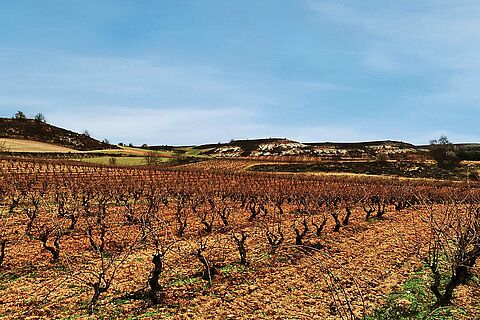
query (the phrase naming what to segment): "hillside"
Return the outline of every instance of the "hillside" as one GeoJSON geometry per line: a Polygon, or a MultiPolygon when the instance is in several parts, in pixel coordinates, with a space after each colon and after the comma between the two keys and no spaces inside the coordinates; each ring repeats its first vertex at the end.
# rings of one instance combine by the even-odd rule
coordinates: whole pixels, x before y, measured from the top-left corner
{"type": "Polygon", "coordinates": [[[40,153],[55,153],[78,152],[70,148],[42,142],[29,140],[19,139],[14,139],[0,138],[0,145],[9,152],[13,152],[15,153],[19,152],[40,153]]]}
{"type": "Polygon", "coordinates": [[[211,149],[204,154],[221,157],[270,156],[305,156],[335,158],[371,158],[382,152],[393,158],[405,157],[409,155],[422,155],[426,153],[427,149],[403,142],[391,141],[379,141],[355,143],[333,143],[329,142],[321,143],[303,143],[283,138],[270,138],[266,139],[242,140],[234,140],[229,143],[205,145],[195,147],[199,149],[211,149]]]}
{"type": "Polygon", "coordinates": [[[12,139],[31,140],[51,144],[62,147],[77,150],[84,151],[104,149],[118,149],[118,147],[116,146],[104,143],[90,137],[45,123],[36,121],[31,119],[18,119],[0,118],[0,138],[12,139]]]}

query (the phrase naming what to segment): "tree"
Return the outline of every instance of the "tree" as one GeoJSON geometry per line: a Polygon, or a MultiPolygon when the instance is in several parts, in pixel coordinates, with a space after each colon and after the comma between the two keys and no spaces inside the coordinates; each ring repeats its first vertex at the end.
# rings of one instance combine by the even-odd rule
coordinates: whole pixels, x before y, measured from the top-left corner
{"type": "Polygon", "coordinates": [[[427,224],[429,237],[423,247],[426,247],[426,252],[421,256],[432,273],[433,281],[430,287],[436,299],[435,307],[443,307],[451,302],[455,289],[459,286],[466,283],[472,276],[475,265],[480,258],[480,208],[477,197],[471,195],[460,201],[453,199],[442,204],[435,206],[427,202],[428,212],[423,219],[427,224]]]}
{"type": "Polygon", "coordinates": [[[102,142],[105,144],[110,144],[110,142],[106,137],[102,142]]]}
{"type": "Polygon", "coordinates": [[[88,130],[85,130],[83,133],[84,136],[89,137],[90,137],[90,134],[88,130]]]}
{"type": "Polygon", "coordinates": [[[160,158],[158,154],[154,151],[149,151],[145,156],[144,160],[146,164],[147,165],[151,166],[158,165],[160,162],[160,158]]]}
{"type": "Polygon", "coordinates": [[[40,123],[46,123],[46,120],[43,114],[41,113],[37,113],[39,114],[36,114],[34,118],[35,122],[40,123]]]}
{"type": "Polygon", "coordinates": [[[26,118],[25,114],[21,111],[17,111],[14,117],[15,119],[20,120],[25,120],[26,118]]]}
{"type": "Polygon", "coordinates": [[[442,135],[438,140],[434,140],[430,141],[430,154],[440,168],[447,169],[453,169],[457,167],[460,162],[460,158],[456,155],[457,148],[450,142],[446,136],[442,135]]]}

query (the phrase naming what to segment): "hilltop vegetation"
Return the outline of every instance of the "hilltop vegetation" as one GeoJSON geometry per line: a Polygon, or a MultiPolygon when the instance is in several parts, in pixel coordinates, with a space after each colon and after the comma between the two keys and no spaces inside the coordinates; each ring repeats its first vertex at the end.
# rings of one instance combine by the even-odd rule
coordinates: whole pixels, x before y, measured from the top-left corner
{"type": "Polygon", "coordinates": [[[101,142],[85,134],[81,134],[68,130],[51,125],[45,122],[34,119],[20,118],[13,119],[7,118],[0,118],[0,138],[14,139],[31,140],[55,145],[76,150],[84,151],[104,149],[118,149],[118,147],[104,142],[101,142]]]}

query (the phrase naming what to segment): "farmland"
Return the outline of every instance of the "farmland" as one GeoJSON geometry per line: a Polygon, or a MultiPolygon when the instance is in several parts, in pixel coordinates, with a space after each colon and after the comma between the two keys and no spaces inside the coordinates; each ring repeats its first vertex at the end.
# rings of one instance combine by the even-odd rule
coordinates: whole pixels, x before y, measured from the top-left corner
{"type": "Polygon", "coordinates": [[[477,183],[363,176],[339,176],[250,172],[242,169],[258,162],[217,159],[173,167],[126,167],[76,163],[69,161],[4,158],[1,162],[1,223],[2,259],[0,280],[2,317],[6,319],[31,318],[114,318],[129,314],[126,318],[261,319],[359,319],[401,312],[414,318],[426,312],[446,318],[471,319],[480,316],[475,259],[469,271],[473,274],[456,286],[447,308],[433,308],[438,297],[429,290],[437,271],[441,279],[440,292],[445,295],[449,273],[444,268],[455,264],[455,253],[459,251],[471,258],[478,243],[480,189],[477,183]],[[442,235],[449,239],[441,252],[432,251],[432,244],[444,244],[442,235]],[[449,221],[450,228],[437,228],[440,221],[449,221]],[[441,270],[431,262],[441,256],[441,270]],[[469,241],[462,252],[459,248],[460,240],[469,241]]]}
{"type": "Polygon", "coordinates": [[[42,142],[28,140],[0,138],[0,142],[4,147],[4,148],[12,152],[22,152],[26,151],[31,152],[72,152],[76,150],[60,146],[50,144],[42,142]]]}
{"type": "Polygon", "coordinates": [[[480,1],[335,1],[329,0],[267,1],[67,1],[0,1],[0,85],[0,320],[117,320],[317,320],[480,320],[480,138],[479,123],[480,11],[480,1]]]}

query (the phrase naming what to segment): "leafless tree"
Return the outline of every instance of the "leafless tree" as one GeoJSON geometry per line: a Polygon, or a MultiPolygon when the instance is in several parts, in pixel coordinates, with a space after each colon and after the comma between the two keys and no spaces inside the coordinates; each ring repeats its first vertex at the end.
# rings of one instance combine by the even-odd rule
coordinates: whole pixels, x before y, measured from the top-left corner
{"type": "Polygon", "coordinates": [[[422,218],[428,227],[429,235],[426,245],[426,251],[420,254],[431,271],[433,276],[433,280],[431,289],[436,298],[436,302],[435,307],[445,306],[451,302],[455,288],[464,283],[471,277],[473,268],[477,260],[480,256],[480,208],[479,199],[475,197],[469,196],[460,201],[454,200],[449,200],[442,204],[428,203],[428,209],[427,214],[422,218]]]}
{"type": "Polygon", "coordinates": [[[232,237],[237,247],[240,257],[240,264],[242,265],[246,265],[248,264],[247,257],[247,252],[245,242],[247,238],[247,236],[246,232],[242,230],[239,236],[237,236],[235,232],[232,232],[232,237]]]}

